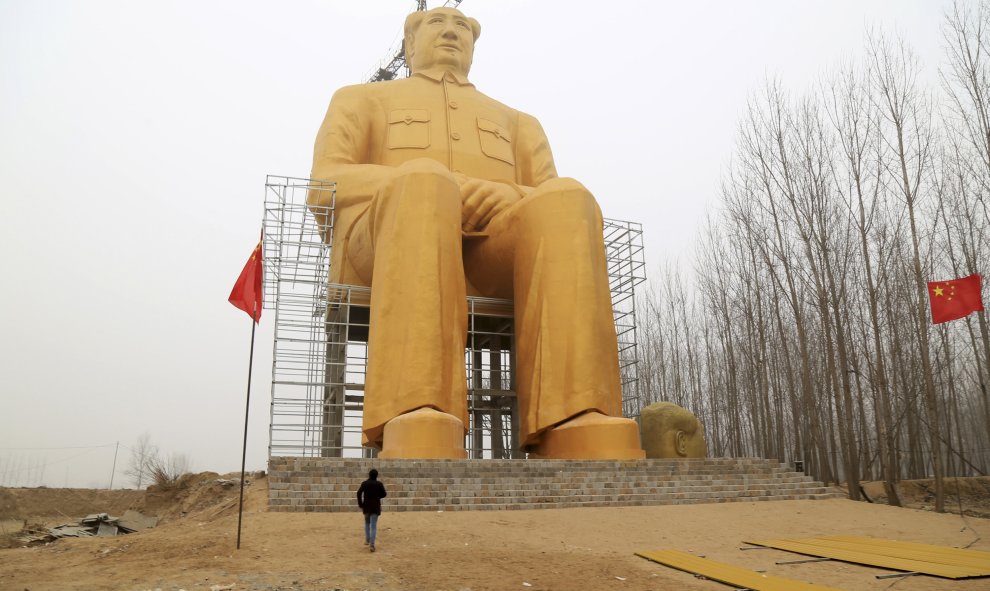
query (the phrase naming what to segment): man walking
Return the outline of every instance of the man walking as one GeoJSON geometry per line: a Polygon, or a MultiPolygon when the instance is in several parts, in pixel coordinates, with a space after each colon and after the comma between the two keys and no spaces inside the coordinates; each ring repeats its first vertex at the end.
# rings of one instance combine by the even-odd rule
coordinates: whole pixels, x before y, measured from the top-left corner
{"type": "Polygon", "coordinates": [[[381,513],[381,499],[387,496],[384,485],[378,479],[378,472],[375,468],[369,471],[369,479],[363,482],[358,489],[357,496],[358,505],[363,511],[365,523],[365,545],[370,545],[370,552],[375,552],[375,543],[378,519],[381,513]]]}

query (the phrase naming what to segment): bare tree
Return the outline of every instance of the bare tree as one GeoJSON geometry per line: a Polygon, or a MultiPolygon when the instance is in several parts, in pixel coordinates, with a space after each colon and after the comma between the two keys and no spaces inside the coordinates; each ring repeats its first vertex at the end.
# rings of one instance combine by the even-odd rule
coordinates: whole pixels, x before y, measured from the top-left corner
{"type": "Polygon", "coordinates": [[[950,69],[943,72],[944,85],[954,96],[948,117],[918,78],[919,67],[907,47],[876,34],[870,37],[864,65],[845,65],[808,94],[793,99],[778,81],[767,83],[750,101],[740,124],[737,147],[721,183],[721,207],[711,213],[698,243],[693,274],[669,265],[644,300],[640,347],[647,357],[640,365],[640,402],[671,400],[690,407],[704,424],[712,455],[754,455],[804,461],[806,471],[825,483],[847,481],[852,499],[859,491],[858,480],[882,478],[889,503],[898,505],[897,480],[936,476],[936,509],[944,510],[944,475],[985,473],[990,462],[986,442],[990,432],[990,344],[985,313],[933,329],[928,318],[927,279],[980,272],[981,261],[990,260],[990,61],[990,3],[976,11],[956,9],[947,15],[950,69]],[[940,122],[952,132],[938,134],[940,122]]]}
{"type": "Polygon", "coordinates": [[[150,434],[146,432],[140,435],[131,451],[131,454],[128,466],[124,473],[131,481],[137,489],[141,489],[143,484],[151,481],[150,473],[152,463],[158,458],[158,449],[151,441],[150,434]]]}
{"type": "Polygon", "coordinates": [[[166,457],[155,455],[149,463],[150,477],[155,484],[161,487],[167,488],[176,484],[181,477],[189,472],[191,468],[191,463],[189,457],[184,454],[169,453],[166,457]]]}
{"type": "Polygon", "coordinates": [[[892,42],[882,35],[876,35],[870,41],[869,55],[871,80],[876,90],[877,107],[887,125],[883,126],[881,135],[890,148],[893,157],[888,164],[888,171],[908,213],[912,246],[912,263],[915,287],[913,307],[917,315],[923,384],[923,396],[936,491],[935,508],[937,512],[944,512],[944,473],[938,405],[935,388],[930,351],[926,277],[922,265],[921,243],[922,239],[918,222],[920,203],[926,190],[925,183],[932,173],[934,136],[930,106],[924,91],[919,88],[917,77],[919,68],[916,58],[903,41],[892,42]]]}

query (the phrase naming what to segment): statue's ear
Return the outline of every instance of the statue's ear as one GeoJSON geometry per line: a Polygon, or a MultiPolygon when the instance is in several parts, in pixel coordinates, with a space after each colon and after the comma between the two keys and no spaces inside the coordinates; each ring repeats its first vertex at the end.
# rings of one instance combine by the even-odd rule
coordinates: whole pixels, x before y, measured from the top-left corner
{"type": "Polygon", "coordinates": [[[687,455],[688,436],[683,430],[677,430],[675,436],[674,444],[676,453],[682,457],[686,457],[687,455]]]}

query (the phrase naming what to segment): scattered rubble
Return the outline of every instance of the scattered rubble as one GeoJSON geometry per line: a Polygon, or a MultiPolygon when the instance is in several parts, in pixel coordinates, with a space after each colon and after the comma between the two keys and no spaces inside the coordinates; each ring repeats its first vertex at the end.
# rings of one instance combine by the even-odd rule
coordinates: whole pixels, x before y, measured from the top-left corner
{"type": "Polygon", "coordinates": [[[134,510],[128,510],[120,517],[113,517],[106,513],[100,513],[88,515],[73,523],[65,523],[49,529],[45,529],[34,527],[25,529],[17,539],[27,545],[46,543],[62,538],[69,537],[113,536],[127,534],[154,527],[158,524],[158,517],[144,515],[134,510]]]}

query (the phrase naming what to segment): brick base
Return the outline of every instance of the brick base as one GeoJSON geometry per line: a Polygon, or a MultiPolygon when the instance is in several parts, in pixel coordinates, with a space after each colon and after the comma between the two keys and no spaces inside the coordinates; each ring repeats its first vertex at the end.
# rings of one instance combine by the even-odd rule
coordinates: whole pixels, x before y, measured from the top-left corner
{"type": "Polygon", "coordinates": [[[606,506],[628,506],[835,498],[843,495],[775,461],[753,458],[604,461],[580,460],[400,460],[275,457],[269,459],[269,510],[274,511],[358,511],[355,493],[371,468],[377,468],[389,494],[383,504],[386,511],[493,510],[606,506]]]}

